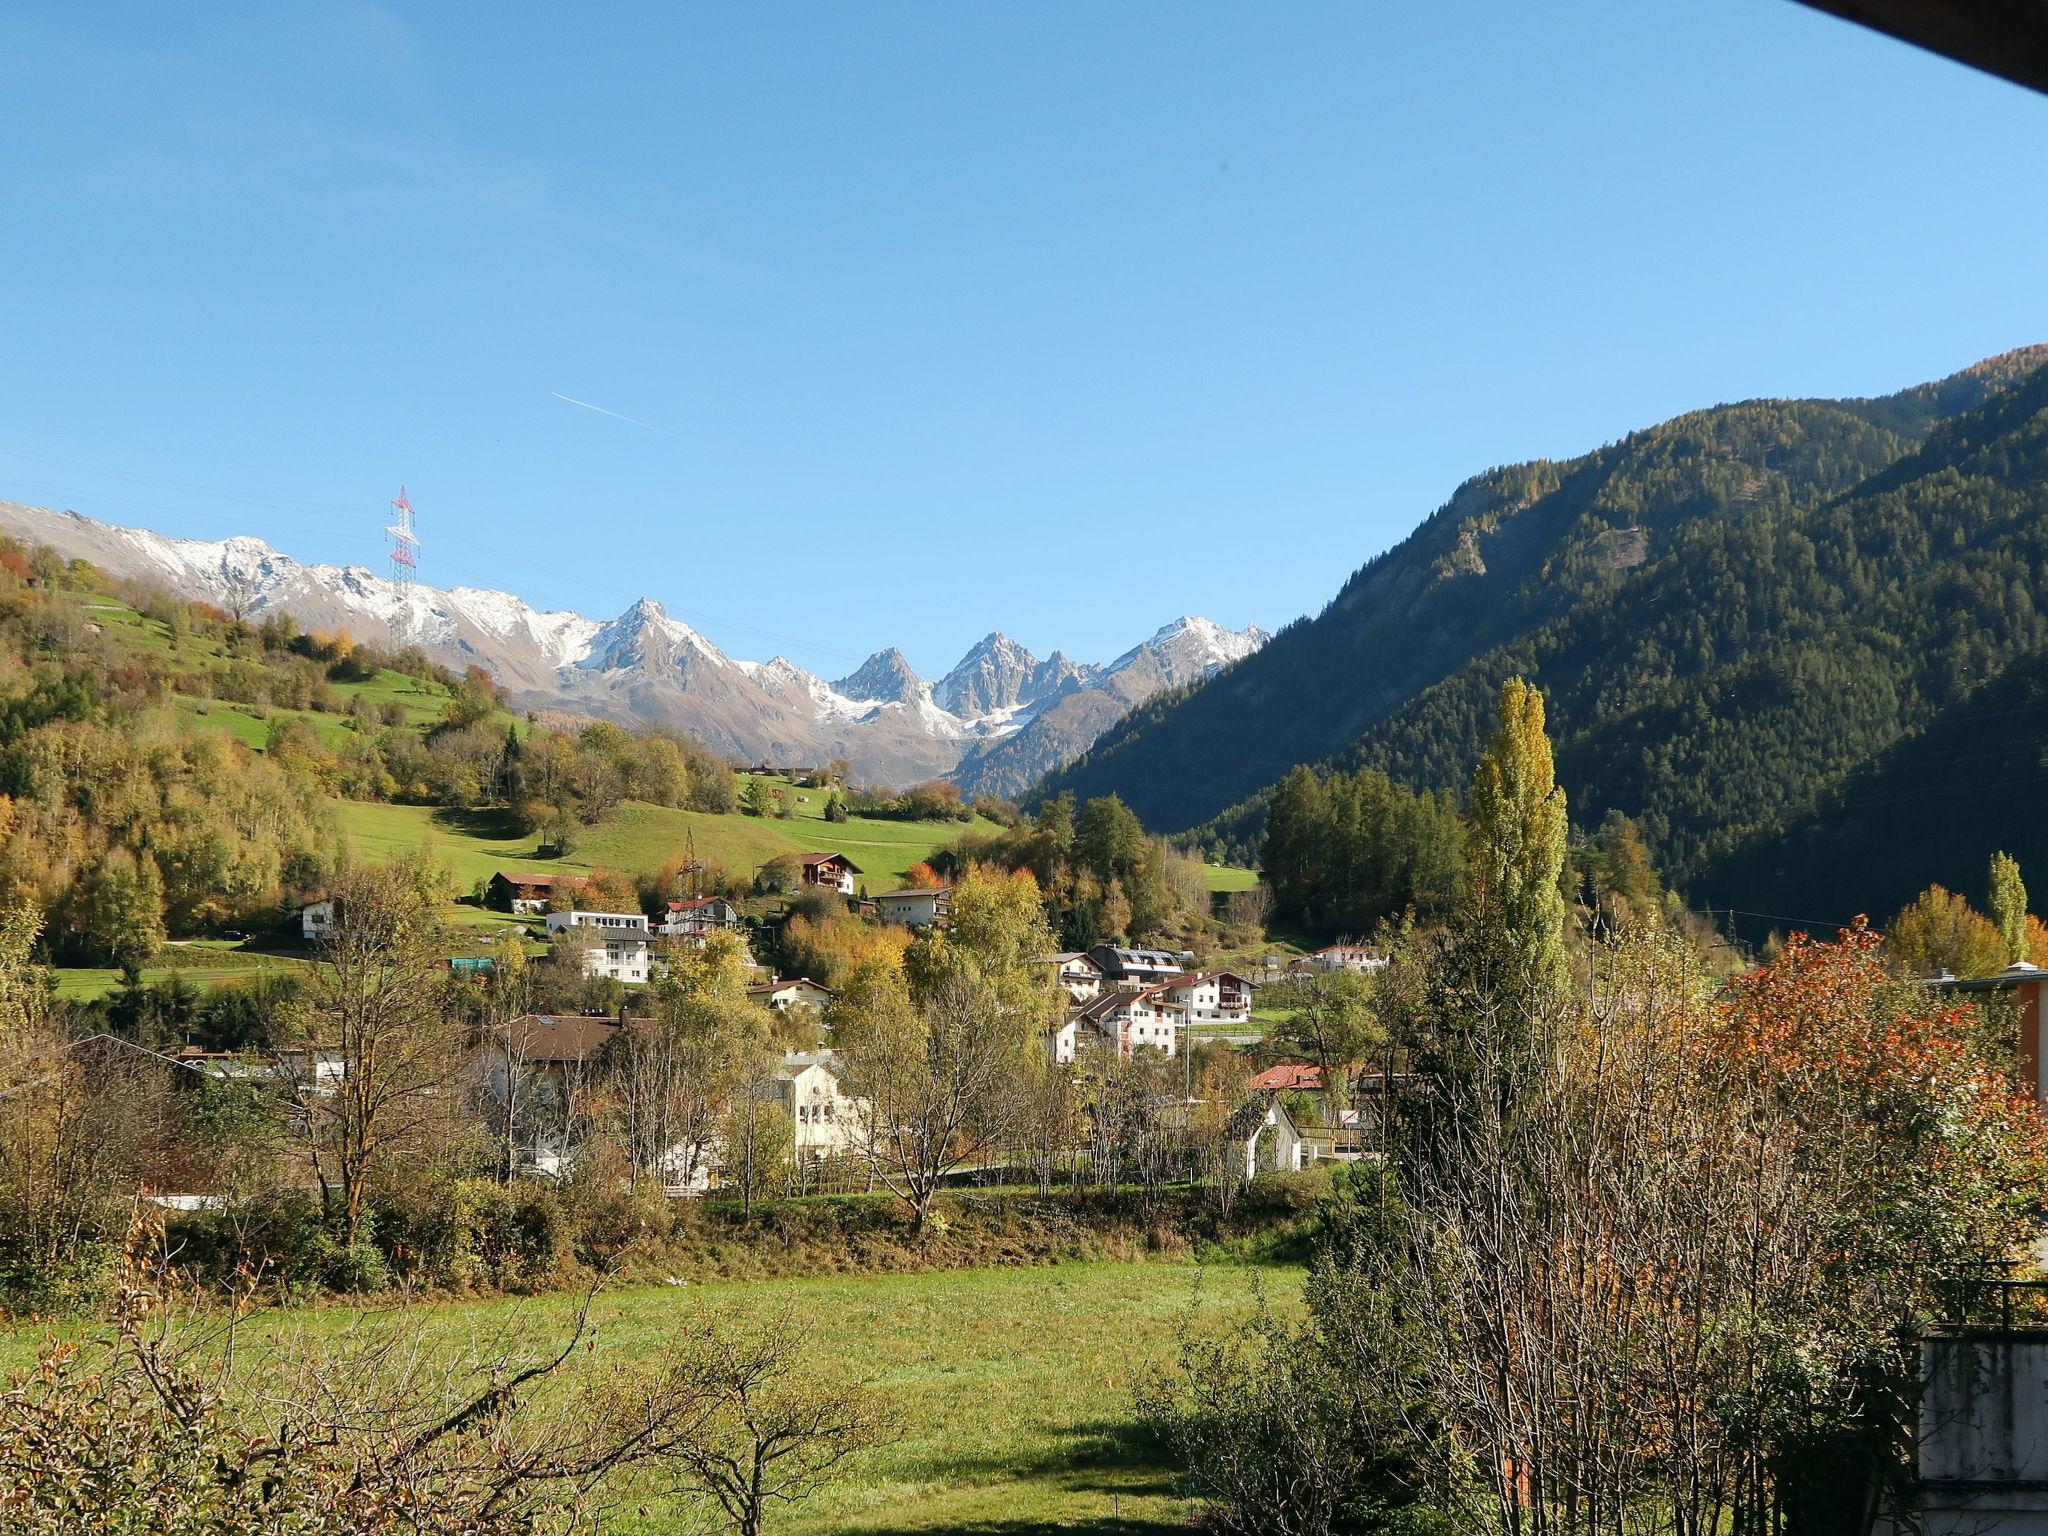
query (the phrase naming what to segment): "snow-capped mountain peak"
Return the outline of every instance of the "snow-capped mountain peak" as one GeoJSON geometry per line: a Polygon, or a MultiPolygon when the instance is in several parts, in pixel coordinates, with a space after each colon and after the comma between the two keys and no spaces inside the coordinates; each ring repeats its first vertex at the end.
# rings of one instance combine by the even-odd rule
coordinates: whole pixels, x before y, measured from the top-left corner
{"type": "Polygon", "coordinates": [[[1271,638],[1267,631],[1255,625],[1236,632],[1200,616],[1183,616],[1157,630],[1150,638],[1110,663],[1108,672],[1120,672],[1149,657],[1174,675],[1168,679],[1169,687],[1242,659],[1262,647],[1271,638]]]}
{"type": "Polygon", "coordinates": [[[760,662],[733,658],[648,596],[610,620],[536,608],[514,594],[490,589],[397,584],[365,566],[305,565],[258,538],[178,539],[64,512],[0,502],[0,529],[123,577],[154,584],[247,617],[285,612],[306,629],[347,630],[362,641],[394,647],[416,645],[451,667],[485,666],[521,709],[543,708],[676,726],[734,757],[803,766],[845,756],[871,781],[903,783],[954,773],[968,783],[966,758],[1035,731],[1034,762],[1085,749],[1097,732],[1157,688],[1198,678],[1264,644],[1262,630],[1230,631],[1205,619],[1184,616],[1107,666],[1074,662],[1057,650],[1043,661],[999,630],[988,633],[936,684],[919,676],[896,647],[878,650],[846,677],[829,683],[782,657],[760,662]]]}

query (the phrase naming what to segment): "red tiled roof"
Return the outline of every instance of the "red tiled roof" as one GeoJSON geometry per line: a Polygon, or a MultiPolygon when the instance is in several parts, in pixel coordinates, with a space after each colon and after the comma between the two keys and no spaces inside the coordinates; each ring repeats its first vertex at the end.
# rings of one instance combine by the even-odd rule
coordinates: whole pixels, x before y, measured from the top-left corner
{"type": "Polygon", "coordinates": [[[1314,1064],[1283,1063],[1267,1069],[1250,1079],[1248,1087],[1254,1090],[1286,1092],[1297,1091],[1320,1091],[1323,1085],[1320,1067],[1314,1064]]]}

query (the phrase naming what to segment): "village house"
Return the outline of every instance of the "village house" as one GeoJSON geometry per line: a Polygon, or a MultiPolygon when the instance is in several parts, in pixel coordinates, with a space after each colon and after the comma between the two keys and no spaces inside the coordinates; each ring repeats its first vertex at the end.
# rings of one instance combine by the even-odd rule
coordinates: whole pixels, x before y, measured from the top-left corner
{"type": "Polygon", "coordinates": [[[337,903],[333,900],[321,900],[305,904],[300,910],[299,915],[302,936],[308,942],[314,942],[331,936],[335,931],[337,919],[337,903]]]}
{"type": "Polygon", "coordinates": [[[763,1006],[784,1012],[792,1008],[806,1008],[821,1012],[837,996],[831,990],[807,977],[777,979],[747,987],[748,995],[763,1006]]]}
{"type": "Polygon", "coordinates": [[[653,979],[661,962],[652,952],[651,941],[647,935],[628,932],[601,931],[580,948],[581,963],[586,976],[632,984],[642,984],[653,979]]]}
{"type": "Polygon", "coordinates": [[[1095,946],[1088,954],[1109,987],[1127,990],[1141,990],[1182,974],[1181,958],[1163,951],[1106,945],[1095,946]]]}
{"type": "Polygon", "coordinates": [[[1074,1014],[1075,1023],[1114,1044],[1120,1057],[1129,1058],[1137,1048],[1157,1049],[1170,1059],[1178,1053],[1180,1033],[1186,1023],[1186,1010],[1163,995],[1163,989],[1156,988],[1148,992],[1111,991],[1074,1014]]]}
{"type": "Polygon", "coordinates": [[[1060,1023],[1047,1031],[1046,1044],[1051,1061],[1057,1065],[1071,1065],[1077,1060],[1079,1037],[1082,1026],[1078,1011],[1068,1013],[1060,1023]]]}
{"type": "Polygon", "coordinates": [[[574,910],[548,914],[547,930],[556,943],[577,950],[585,976],[636,984],[652,980],[659,962],[653,951],[648,922],[644,915],[574,910]]]}
{"type": "Polygon", "coordinates": [[[545,873],[497,871],[486,885],[485,901],[489,907],[517,915],[537,915],[549,911],[558,888],[572,904],[588,882],[578,877],[545,873]]]}
{"type": "Polygon", "coordinates": [[[1304,958],[1319,970],[1326,972],[1345,970],[1368,972],[1378,969],[1387,963],[1386,957],[1378,952],[1364,946],[1352,944],[1334,944],[1315,951],[1304,958]]]}
{"type": "Polygon", "coordinates": [[[1189,1023],[1248,1023],[1252,1014],[1254,986],[1248,979],[1234,972],[1220,971],[1165,982],[1155,989],[1184,1009],[1189,1023]]]}
{"type": "Polygon", "coordinates": [[[552,936],[572,928],[601,930],[646,935],[650,932],[649,922],[644,914],[572,909],[548,914],[545,923],[547,932],[552,936]]]}
{"type": "Polygon", "coordinates": [[[1314,1063],[1281,1063],[1254,1075],[1246,1086],[1254,1092],[1276,1093],[1290,1102],[1307,1161],[1354,1161],[1382,1145],[1388,1098],[1413,1088],[1413,1074],[1383,1072],[1355,1063],[1342,1068],[1347,1085],[1345,1100],[1340,1107],[1325,1090],[1322,1069],[1314,1063]]]}
{"type": "Polygon", "coordinates": [[[946,926],[950,913],[951,887],[940,887],[932,889],[909,889],[886,893],[872,898],[876,916],[882,924],[917,928],[946,926]]]}
{"type": "Polygon", "coordinates": [[[483,1088],[506,1113],[522,1161],[544,1174],[555,1177],[565,1171],[578,1096],[607,1045],[619,1034],[623,1020],[601,1015],[527,1015],[513,1018],[489,1033],[482,1043],[478,1072],[483,1088]]]}
{"type": "Polygon", "coordinates": [[[667,904],[664,916],[656,931],[665,936],[700,938],[715,932],[739,929],[742,922],[741,913],[733,903],[719,896],[705,896],[683,901],[672,901],[667,904]]]}
{"type": "Polygon", "coordinates": [[[2009,1007],[2016,1032],[2017,1075],[2025,1095],[2048,1113],[2048,1040],[2044,1040],[2044,996],[2048,991],[2048,970],[2020,960],[2004,970],[1985,977],[1958,979],[1945,973],[1926,982],[1931,989],[1947,994],[1996,998],[2009,1007]]]}
{"type": "Polygon", "coordinates": [[[1226,1138],[1244,1145],[1244,1176],[1249,1183],[1264,1172],[1295,1172],[1303,1167],[1305,1149],[1304,1136],[1281,1096],[1273,1093],[1257,1093],[1233,1115],[1226,1129],[1226,1138]]]}
{"type": "Polygon", "coordinates": [[[846,1153],[859,1145],[860,1119],[866,1103],[842,1092],[840,1062],[833,1051],[787,1052],[774,1077],[780,1104],[790,1118],[793,1130],[793,1150],[800,1159],[814,1160],[846,1153]]]}
{"type": "MultiPolygon", "coordinates": [[[[801,883],[805,886],[829,889],[850,897],[856,892],[855,878],[863,873],[862,869],[843,854],[828,852],[814,852],[802,855],[799,860],[801,883]]],[[[770,861],[760,867],[764,871],[780,861],[770,861]]]]}
{"type": "Polygon", "coordinates": [[[273,1079],[290,1089],[319,1094],[331,1093],[346,1078],[346,1055],[338,1045],[298,1045],[278,1047],[274,1052],[273,1079]]]}
{"type": "Polygon", "coordinates": [[[1066,991],[1070,1001],[1078,1005],[1093,1002],[1102,994],[1103,971],[1090,955],[1080,952],[1063,952],[1035,962],[1054,967],[1058,982],[1066,991]]]}

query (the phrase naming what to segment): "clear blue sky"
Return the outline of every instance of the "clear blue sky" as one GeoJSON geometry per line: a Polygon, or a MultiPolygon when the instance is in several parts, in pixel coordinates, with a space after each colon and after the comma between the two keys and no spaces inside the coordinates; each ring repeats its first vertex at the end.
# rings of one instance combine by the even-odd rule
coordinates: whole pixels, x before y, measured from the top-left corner
{"type": "Polygon", "coordinates": [[[1103,660],[1182,611],[1273,626],[1321,605],[1344,578],[1488,464],[1576,452],[1686,408],[1758,394],[1880,393],[2048,335],[2048,101],[1778,0],[1432,5],[1051,4],[78,6],[31,0],[1,36],[0,495],[201,537],[250,531],[304,558],[382,565],[383,502],[406,481],[421,514],[424,580],[494,586],[605,617],[646,592],[741,656],[781,652],[830,676],[889,642],[930,675],[995,626],[1036,648],[1103,660]]]}

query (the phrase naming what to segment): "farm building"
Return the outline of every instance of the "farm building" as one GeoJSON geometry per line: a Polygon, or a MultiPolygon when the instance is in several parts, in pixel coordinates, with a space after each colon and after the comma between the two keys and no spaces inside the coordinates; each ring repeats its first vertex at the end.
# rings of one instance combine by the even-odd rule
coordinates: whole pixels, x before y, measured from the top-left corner
{"type": "Polygon", "coordinates": [[[876,915],[882,924],[917,928],[924,927],[945,926],[950,914],[951,887],[940,887],[933,889],[909,889],[886,893],[873,898],[876,915]]]}
{"type": "Polygon", "coordinates": [[[545,873],[497,871],[486,885],[486,904],[495,909],[518,915],[535,915],[548,911],[559,888],[567,900],[573,902],[588,882],[578,877],[545,873]]]}

